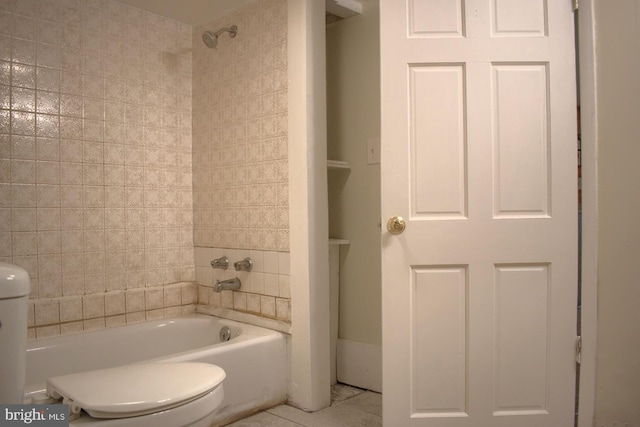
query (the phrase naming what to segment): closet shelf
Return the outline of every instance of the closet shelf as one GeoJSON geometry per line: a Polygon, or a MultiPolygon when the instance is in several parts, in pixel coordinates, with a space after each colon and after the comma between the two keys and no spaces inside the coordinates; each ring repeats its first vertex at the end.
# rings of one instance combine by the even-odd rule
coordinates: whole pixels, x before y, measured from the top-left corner
{"type": "Polygon", "coordinates": [[[328,169],[350,169],[350,167],[349,163],[345,161],[331,160],[327,160],[327,165],[328,169]]]}
{"type": "Polygon", "coordinates": [[[337,16],[341,18],[348,18],[362,14],[362,2],[359,0],[325,0],[325,6],[326,12],[337,16]]]}
{"type": "Polygon", "coordinates": [[[330,238],[329,239],[329,245],[349,245],[350,243],[350,241],[346,239],[330,238]]]}

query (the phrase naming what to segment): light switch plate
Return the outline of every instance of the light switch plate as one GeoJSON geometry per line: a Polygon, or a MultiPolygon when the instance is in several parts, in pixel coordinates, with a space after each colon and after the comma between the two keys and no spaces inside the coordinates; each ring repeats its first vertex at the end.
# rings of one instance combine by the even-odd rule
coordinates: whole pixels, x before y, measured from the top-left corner
{"type": "Polygon", "coordinates": [[[380,153],[380,140],[379,136],[374,138],[367,138],[367,164],[370,165],[380,164],[381,160],[380,153]]]}

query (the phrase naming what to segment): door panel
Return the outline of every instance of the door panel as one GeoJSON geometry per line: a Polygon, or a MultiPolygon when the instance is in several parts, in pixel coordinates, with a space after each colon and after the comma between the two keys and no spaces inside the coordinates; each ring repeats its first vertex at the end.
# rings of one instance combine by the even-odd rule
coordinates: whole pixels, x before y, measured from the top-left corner
{"type": "Polygon", "coordinates": [[[404,234],[395,235],[382,231],[383,325],[383,415],[385,426],[517,427],[568,426],[573,422],[575,375],[574,355],[577,279],[577,205],[574,47],[571,2],[534,0],[381,0],[382,124],[382,222],[395,215],[404,216],[407,225],[404,234]]]}
{"type": "Polygon", "coordinates": [[[463,416],[467,410],[467,356],[467,274],[465,266],[414,267],[412,274],[412,318],[411,329],[412,341],[411,362],[413,374],[411,413],[426,416],[441,416],[446,413],[450,416],[463,416]],[[433,351],[435,345],[438,349],[437,353],[433,351]]]}
{"type": "Polygon", "coordinates": [[[466,216],[466,161],[464,67],[460,65],[427,66],[411,65],[409,69],[410,89],[409,95],[411,128],[412,185],[412,216],[425,219],[432,218],[461,218],[466,216]]]}
{"type": "Polygon", "coordinates": [[[409,16],[409,33],[410,37],[451,37],[462,36],[464,31],[462,2],[459,0],[444,0],[436,1],[408,0],[409,16]]]}
{"type": "Polygon", "coordinates": [[[549,363],[548,359],[549,291],[549,265],[497,265],[495,272],[495,346],[494,353],[495,415],[516,414],[546,413],[548,409],[548,371],[549,363]]]}
{"type": "Polygon", "coordinates": [[[547,35],[547,0],[493,0],[491,6],[493,11],[492,18],[492,28],[494,36],[543,36],[547,35]]]}
{"type": "Polygon", "coordinates": [[[547,64],[511,65],[492,65],[493,108],[494,182],[495,217],[507,218],[512,217],[544,217],[549,215],[549,185],[550,181],[549,172],[548,103],[547,64]]]}

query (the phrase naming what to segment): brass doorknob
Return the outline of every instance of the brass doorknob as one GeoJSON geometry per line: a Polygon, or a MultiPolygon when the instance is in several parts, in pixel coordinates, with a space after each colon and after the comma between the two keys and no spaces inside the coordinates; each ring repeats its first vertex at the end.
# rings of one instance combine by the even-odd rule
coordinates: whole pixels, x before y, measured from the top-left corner
{"type": "Polygon", "coordinates": [[[406,227],[406,223],[404,219],[402,217],[398,216],[393,216],[395,217],[390,218],[387,223],[387,230],[392,234],[396,235],[400,234],[404,231],[406,227]]]}

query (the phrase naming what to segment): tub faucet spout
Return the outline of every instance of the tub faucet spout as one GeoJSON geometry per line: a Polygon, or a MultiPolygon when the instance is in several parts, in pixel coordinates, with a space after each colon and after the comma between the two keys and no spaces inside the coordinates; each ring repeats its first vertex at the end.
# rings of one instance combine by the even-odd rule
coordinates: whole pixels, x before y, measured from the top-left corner
{"type": "Polygon", "coordinates": [[[224,280],[223,281],[217,280],[215,286],[214,284],[213,288],[215,292],[220,292],[224,290],[239,290],[241,286],[241,284],[240,279],[236,277],[236,278],[224,280]]]}

